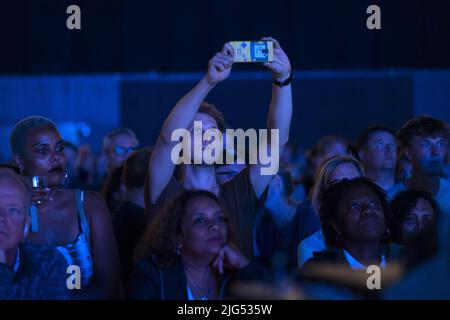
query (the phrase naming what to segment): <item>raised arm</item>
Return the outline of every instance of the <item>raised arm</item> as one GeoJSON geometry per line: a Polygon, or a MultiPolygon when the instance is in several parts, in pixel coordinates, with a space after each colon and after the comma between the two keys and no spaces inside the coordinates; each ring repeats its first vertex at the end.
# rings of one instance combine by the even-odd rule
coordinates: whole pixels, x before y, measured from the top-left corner
{"type": "Polygon", "coordinates": [[[207,74],[198,84],[177,103],[164,123],[159,136],[153,150],[151,158],[149,162],[149,181],[150,199],[153,204],[155,203],[169,182],[174,172],[175,166],[171,158],[171,154],[173,147],[179,142],[175,141],[171,141],[171,136],[175,129],[187,129],[194,120],[195,116],[198,111],[199,107],[209,92],[213,89],[215,85],[224,80],[229,76],[232,67],[234,51],[232,47],[227,43],[223,47],[221,52],[216,53],[213,58],[209,61],[207,74]]]}
{"type": "MultiPolygon", "coordinates": [[[[271,129],[279,129],[279,145],[278,154],[280,156],[289,139],[290,126],[292,117],[292,94],[291,85],[280,87],[274,83],[272,86],[272,95],[267,122],[267,129],[269,129],[269,137],[271,129]]],[[[291,71],[291,66],[288,57],[282,49],[278,41],[272,38],[264,38],[261,40],[269,40],[273,41],[274,49],[274,61],[262,64],[272,71],[272,75],[274,80],[281,82],[289,78],[291,71]]],[[[250,165],[250,180],[256,196],[260,198],[266,188],[269,184],[274,174],[262,174],[260,169],[266,166],[259,164],[250,165]]],[[[279,163],[279,159],[275,160],[279,163]]],[[[272,144],[269,139],[269,144],[272,144]]]]}

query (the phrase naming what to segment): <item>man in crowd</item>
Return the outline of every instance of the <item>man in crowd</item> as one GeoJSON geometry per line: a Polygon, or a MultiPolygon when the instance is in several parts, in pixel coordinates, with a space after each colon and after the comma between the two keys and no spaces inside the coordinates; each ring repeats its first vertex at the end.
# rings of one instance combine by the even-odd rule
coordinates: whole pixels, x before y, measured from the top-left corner
{"type": "Polygon", "coordinates": [[[394,131],[382,125],[372,125],[365,129],[361,134],[358,140],[357,146],[358,150],[358,157],[363,165],[366,176],[372,179],[382,188],[387,192],[395,185],[396,161],[397,161],[396,152],[396,144],[394,131]]]}
{"type": "Polygon", "coordinates": [[[66,272],[66,263],[63,257],[55,250],[38,247],[23,243],[29,231],[30,220],[28,213],[30,198],[30,193],[24,181],[11,169],[3,167],[0,171],[0,300],[49,299],[70,299],[70,292],[66,283],[68,274],[66,272]]]}
{"type": "Polygon", "coordinates": [[[419,116],[406,122],[398,132],[398,140],[406,156],[411,160],[412,168],[412,173],[409,179],[394,186],[389,192],[389,197],[392,198],[400,191],[410,189],[427,191],[434,197],[439,205],[442,212],[446,214],[450,214],[450,182],[444,179],[444,168],[445,160],[448,150],[449,129],[448,125],[445,121],[428,116],[419,116]]]}

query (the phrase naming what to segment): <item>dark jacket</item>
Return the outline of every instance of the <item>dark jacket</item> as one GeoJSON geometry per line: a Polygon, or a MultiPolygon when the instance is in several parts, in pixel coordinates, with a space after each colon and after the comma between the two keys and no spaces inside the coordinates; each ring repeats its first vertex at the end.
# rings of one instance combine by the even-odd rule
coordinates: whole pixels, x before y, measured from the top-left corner
{"type": "MultiPolygon", "coordinates": [[[[352,270],[345,256],[342,248],[329,248],[319,252],[315,252],[313,257],[306,262],[300,271],[297,281],[309,298],[314,299],[322,299],[326,300],[335,299],[339,300],[356,299],[376,299],[381,290],[369,290],[367,287],[367,277],[370,277],[364,270],[352,270]],[[327,269],[328,265],[340,267],[333,270],[327,269]],[[362,272],[364,276],[360,277],[362,272]]],[[[391,263],[402,259],[402,247],[395,244],[382,244],[382,252],[385,256],[386,262],[391,263]]],[[[382,287],[384,289],[384,281],[382,287]]]]}
{"type": "MultiPolygon", "coordinates": [[[[314,252],[314,256],[306,262],[303,268],[309,268],[319,263],[334,263],[348,266],[350,269],[350,266],[345,256],[342,248],[332,247],[319,252],[314,252]]],[[[387,244],[383,244],[381,248],[383,256],[385,256],[386,262],[394,262],[400,260],[402,256],[403,251],[403,247],[396,244],[391,243],[387,244]]]]}
{"type": "Polygon", "coordinates": [[[118,247],[119,253],[122,285],[127,289],[133,272],[133,255],[138,244],[141,238],[144,234],[147,226],[146,214],[145,209],[131,202],[124,201],[113,215],[113,225],[118,247]]]}
{"type": "Polygon", "coordinates": [[[60,253],[53,249],[36,246],[29,244],[22,244],[19,248],[19,266],[15,275],[11,268],[5,264],[0,264],[0,300],[51,300],[70,299],[70,292],[66,284],[67,277],[70,276],[66,272],[67,264],[64,258],[60,253]]]}
{"type": "MultiPolygon", "coordinates": [[[[131,281],[127,296],[128,299],[139,300],[187,300],[187,281],[182,263],[178,261],[171,266],[167,267],[160,266],[157,262],[157,258],[153,256],[141,260],[137,265],[131,281]]],[[[228,274],[221,277],[220,284],[219,298],[224,299],[228,297],[227,289],[230,282],[237,280],[254,280],[260,276],[264,271],[257,266],[251,263],[250,265],[240,270],[233,274],[228,274]]]]}
{"type": "Polygon", "coordinates": [[[281,266],[286,271],[296,271],[298,266],[297,251],[299,243],[317,231],[320,230],[321,226],[319,217],[311,206],[305,203],[298,206],[295,214],[291,221],[287,226],[283,227],[278,226],[273,220],[268,212],[264,211],[260,222],[256,229],[255,239],[259,250],[259,254],[257,261],[268,268],[276,269],[281,266]]]}

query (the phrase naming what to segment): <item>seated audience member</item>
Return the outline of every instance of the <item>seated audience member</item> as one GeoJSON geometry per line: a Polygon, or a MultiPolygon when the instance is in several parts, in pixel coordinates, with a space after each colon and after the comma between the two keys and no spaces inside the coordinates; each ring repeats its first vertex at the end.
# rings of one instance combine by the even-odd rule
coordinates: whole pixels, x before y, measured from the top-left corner
{"type": "MultiPolygon", "coordinates": [[[[164,123],[150,159],[148,177],[149,177],[147,207],[151,216],[156,216],[163,206],[184,190],[208,190],[216,195],[225,209],[229,212],[231,220],[238,229],[238,243],[248,258],[253,256],[253,232],[255,216],[261,199],[273,176],[261,174],[261,169],[265,166],[261,163],[251,164],[227,183],[220,185],[217,180],[215,164],[206,164],[203,159],[194,159],[194,152],[191,153],[191,162],[198,161],[202,164],[180,164],[182,181],[173,176],[176,166],[172,158],[172,154],[179,141],[171,141],[171,136],[175,129],[188,129],[191,133],[194,129],[194,121],[201,121],[203,130],[216,128],[223,132],[224,126],[223,116],[215,106],[208,104],[204,100],[209,92],[217,85],[228,77],[233,65],[234,49],[226,42],[221,52],[217,53],[209,62],[207,74],[198,84],[177,103],[164,123]]],[[[291,68],[289,60],[277,41],[271,38],[263,38],[267,40],[272,40],[274,44],[274,61],[262,64],[272,72],[273,81],[272,90],[272,97],[268,115],[268,129],[279,129],[279,152],[281,153],[288,140],[292,115],[291,68]]],[[[203,150],[210,144],[203,143],[203,150]]]]}
{"type": "MultiPolygon", "coordinates": [[[[313,189],[310,197],[313,209],[318,214],[321,203],[321,193],[329,186],[333,183],[341,180],[345,178],[350,179],[357,177],[361,177],[365,174],[363,168],[359,161],[352,157],[346,156],[339,156],[330,159],[323,163],[317,172],[313,189]]],[[[298,247],[298,260],[299,266],[302,266],[307,260],[313,256],[313,252],[325,249],[325,242],[322,231],[321,229],[302,241],[300,243],[298,247]]]]}
{"type": "Polygon", "coordinates": [[[372,179],[382,188],[387,192],[395,185],[395,174],[397,158],[397,149],[394,131],[382,125],[372,125],[365,129],[361,134],[357,142],[358,157],[364,167],[365,173],[366,176],[372,179]]]}
{"type": "Polygon", "coordinates": [[[293,191],[293,183],[289,171],[284,170],[280,170],[270,183],[266,200],[261,211],[255,234],[255,243],[257,255],[257,261],[268,268],[284,271],[295,271],[298,265],[297,260],[297,247],[300,242],[321,228],[319,216],[315,212],[309,204],[299,204],[291,199],[293,191]]]}
{"type": "Polygon", "coordinates": [[[323,162],[333,157],[340,156],[349,156],[349,147],[348,143],[346,139],[340,136],[325,136],[320,139],[318,143],[318,157],[317,164],[318,164],[317,168],[321,166],[323,162]]]}
{"type": "Polygon", "coordinates": [[[81,290],[73,290],[74,298],[92,299],[111,298],[117,298],[119,291],[119,264],[116,243],[109,213],[103,198],[95,192],[85,192],[81,190],[64,188],[65,184],[66,157],[64,151],[64,143],[54,123],[45,117],[33,116],[22,119],[16,124],[11,133],[10,141],[14,159],[24,176],[45,176],[47,188],[33,188],[32,197],[32,205],[36,206],[38,219],[38,232],[32,233],[27,237],[27,242],[32,244],[49,247],[53,247],[65,257],[68,265],[78,265],[81,270],[81,290]]]}
{"type": "Polygon", "coordinates": [[[114,169],[121,167],[129,154],[135,150],[138,146],[139,142],[134,132],[130,129],[123,127],[110,131],[104,138],[103,141],[103,152],[107,158],[107,165],[108,175],[111,174],[114,169]]]}
{"type": "Polygon", "coordinates": [[[0,300],[26,300],[49,299],[70,299],[70,292],[66,285],[66,271],[67,265],[62,255],[50,248],[39,247],[23,243],[29,231],[30,225],[30,219],[28,213],[31,195],[26,184],[18,175],[8,168],[2,167],[0,171],[0,300]]]}
{"type": "Polygon", "coordinates": [[[225,286],[236,271],[240,269],[245,273],[250,268],[249,261],[233,244],[234,232],[226,213],[219,204],[218,198],[211,192],[199,190],[190,190],[182,193],[160,212],[149,227],[137,251],[138,263],[130,284],[128,298],[133,299],[170,300],[200,300],[223,299],[225,295],[225,286]]]}
{"type": "Polygon", "coordinates": [[[307,172],[304,177],[302,183],[305,187],[305,191],[309,194],[311,193],[311,190],[315,182],[314,178],[317,174],[318,170],[325,161],[333,157],[340,156],[350,156],[348,143],[346,139],[339,136],[325,136],[320,139],[316,145],[307,152],[307,157],[309,165],[309,173],[307,172]]]}
{"type": "Polygon", "coordinates": [[[400,281],[383,292],[383,299],[393,299],[397,300],[402,299],[414,300],[418,299],[423,300],[450,300],[450,270],[449,266],[450,256],[450,215],[441,215],[438,219],[437,227],[438,231],[438,248],[437,253],[427,260],[411,269],[400,281]]]}
{"type": "Polygon", "coordinates": [[[125,201],[121,203],[118,209],[113,216],[113,224],[118,245],[121,271],[121,278],[123,287],[127,289],[131,277],[133,264],[133,256],[136,248],[147,227],[147,220],[145,208],[144,191],[145,179],[148,167],[148,163],[151,152],[148,148],[132,152],[125,161],[122,178],[122,182],[125,188],[125,201]]]}
{"type": "Polygon", "coordinates": [[[436,236],[437,222],[440,212],[436,202],[430,194],[424,191],[409,190],[398,193],[391,203],[392,212],[391,231],[391,241],[405,246],[406,250],[406,256],[409,265],[417,264],[429,258],[436,252],[437,240],[436,236]]]}
{"type": "MultiPolygon", "coordinates": [[[[326,240],[327,248],[322,251],[314,253],[314,257],[306,262],[300,271],[298,279],[306,295],[313,299],[370,299],[375,298],[381,290],[368,290],[367,267],[375,265],[383,269],[382,274],[393,269],[385,269],[393,263],[399,261],[401,254],[401,246],[382,243],[389,236],[388,225],[390,212],[389,205],[384,192],[375,182],[365,177],[350,179],[344,179],[329,186],[322,194],[320,213],[323,231],[326,240]]],[[[382,289],[389,285],[383,282],[382,289]]]]}
{"type": "Polygon", "coordinates": [[[377,265],[383,268],[391,260],[398,259],[401,247],[391,244],[387,245],[382,242],[389,236],[390,207],[384,192],[377,184],[365,177],[350,179],[344,179],[329,186],[322,194],[321,200],[320,215],[323,233],[326,241],[327,249],[314,253],[314,257],[306,262],[303,268],[314,268],[315,264],[326,263],[334,263],[347,266],[352,269],[365,269],[370,265],[377,265]]]}
{"type": "Polygon", "coordinates": [[[391,199],[400,191],[409,190],[421,190],[430,193],[436,200],[441,210],[445,214],[450,214],[450,182],[442,178],[444,174],[444,162],[448,152],[449,127],[445,121],[427,116],[419,116],[406,122],[399,131],[397,137],[401,146],[402,150],[411,161],[412,167],[412,173],[410,178],[404,182],[401,182],[388,192],[391,199]]]}
{"type": "Polygon", "coordinates": [[[112,171],[108,176],[103,187],[101,194],[105,200],[108,207],[110,213],[114,213],[118,208],[124,199],[125,195],[125,189],[122,180],[123,170],[123,166],[121,166],[112,170],[112,171]]]}

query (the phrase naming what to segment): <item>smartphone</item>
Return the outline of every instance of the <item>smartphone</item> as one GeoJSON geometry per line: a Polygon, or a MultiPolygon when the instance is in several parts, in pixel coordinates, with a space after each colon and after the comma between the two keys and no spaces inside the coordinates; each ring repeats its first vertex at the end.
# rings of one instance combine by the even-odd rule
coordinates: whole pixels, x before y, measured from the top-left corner
{"type": "Polygon", "coordinates": [[[273,41],[229,41],[235,52],[234,62],[273,62],[273,41]]]}

